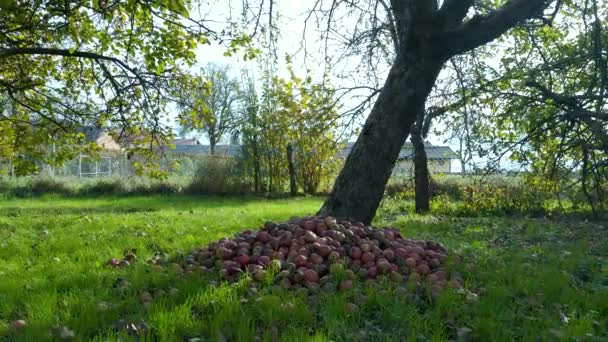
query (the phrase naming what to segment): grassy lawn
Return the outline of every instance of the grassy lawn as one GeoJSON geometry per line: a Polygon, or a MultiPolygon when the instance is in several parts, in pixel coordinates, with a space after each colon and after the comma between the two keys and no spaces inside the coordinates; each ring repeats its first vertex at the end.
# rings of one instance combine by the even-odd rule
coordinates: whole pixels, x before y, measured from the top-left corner
{"type": "Polygon", "coordinates": [[[236,285],[215,284],[196,276],[188,278],[176,275],[172,268],[158,271],[146,263],[157,254],[177,258],[199,246],[247,228],[257,228],[266,220],[287,220],[290,216],[314,213],[321,203],[320,198],[302,198],[286,200],[267,200],[255,198],[212,198],[181,196],[136,197],[87,199],[52,197],[0,200],[0,338],[38,341],[60,336],[63,326],[75,334],[76,340],[133,340],[136,334],[127,335],[126,323],[133,323],[143,340],[177,341],[254,340],[282,341],[431,340],[469,339],[482,341],[525,340],[608,340],[608,224],[563,218],[553,220],[497,217],[463,218],[399,215],[385,208],[378,215],[376,224],[398,226],[407,237],[437,240],[463,256],[462,273],[465,278],[467,293],[446,292],[436,300],[430,300],[423,291],[404,292],[389,283],[361,286],[364,292],[320,293],[309,298],[268,286],[252,295],[246,279],[236,285]],[[130,268],[110,269],[105,264],[110,257],[120,257],[128,249],[135,249],[138,259],[130,268]],[[26,319],[27,327],[14,336],[8,329],[9,322],[16,319],[26,319]],[[155,297],[151,304],[143,305],[139,298],[142,291],[149,291],[155,297]],[[347,302],[355,302],[361,309],[351,314],[344,309],[347,302]]]}

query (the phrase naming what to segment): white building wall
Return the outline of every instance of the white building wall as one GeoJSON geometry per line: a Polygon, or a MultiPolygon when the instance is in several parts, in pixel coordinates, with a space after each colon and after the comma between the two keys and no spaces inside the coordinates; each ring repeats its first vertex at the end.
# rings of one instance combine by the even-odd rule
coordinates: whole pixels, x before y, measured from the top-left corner
{"type": "MultiPolygon", "coordinates": [[[[414,174],[414,166],[412,160],[402,160],[397,163],[394,167],[392,177],[412,177],[414,174]]],[[[428,163],[429,172],[432,174],[443,173],[451,173],[451,160],[429,160],[428,163]]]]}

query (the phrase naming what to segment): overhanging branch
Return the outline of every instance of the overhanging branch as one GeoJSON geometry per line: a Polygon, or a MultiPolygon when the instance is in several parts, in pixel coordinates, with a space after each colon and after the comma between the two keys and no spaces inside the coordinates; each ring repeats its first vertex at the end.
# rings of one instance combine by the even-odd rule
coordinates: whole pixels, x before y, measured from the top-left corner
{"type": "Polygon", "coordinates": [[[465,17],[475,0],[445,0],[438,13],[440,20],[446,28],[452,28],[460,24],[465,17]]]}
{"type": "Polygon", "coordinates": [[[135,75],[139,76],[138,72],[123,61],[117,58],[103,55],[91,52],[74,50],[51,48],[9,48],[7,49],[0,49],[0,59],[21,55],[40,55],[59,56],[68,57],[85,58],[100,61],[102,60],[112,62],[116,64],[135,75]]]}
{"type": "Polygon", "coordinates": [[[578,119],[586,124],[595,137],[601,142],[601,149],[608,153],[608,134],[605,129],[605,125],[608,120],[608,113],[591,111],[586,109],[579,104],[577,100],[564,95],[558,94],[554,92],[534,81],[529,81],[525,85],[539,90],[543,98],[552,100],[557,104],[565,108],[566,116],[572,119],[578,119]]]}
{"type": "Polygon", "coordinates": [[[535,16],[549,6],[554,0],[510,0],[500,8],[487,15],[480,16],[476,16],[464,23],[459,28],[447,32],[439,37],[437,47],[443,50],[437,52],[449,56],[460,54],[485,44],[497,38],[513,27],[525,20],[535,16]]]}

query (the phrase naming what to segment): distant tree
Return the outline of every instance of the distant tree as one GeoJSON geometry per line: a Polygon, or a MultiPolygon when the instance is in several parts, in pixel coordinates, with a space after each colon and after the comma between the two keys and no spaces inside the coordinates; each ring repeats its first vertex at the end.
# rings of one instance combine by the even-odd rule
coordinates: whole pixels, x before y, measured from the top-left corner
{"type": "Polygon", "coordinates": [[[254,184],[259,184],[259,189],[269,192],[284,191],[288,183],[291,192],[297,191],[297,185],[308,193],[316,193],[322,180],[330,175],[336,170],[337,164],[335,157],[338,148],[337,133],[339,122],[337,101],[334,97],[335,91],[326,84],[314,82],[311,77],[298,78],[289,66],[290,78],[286,79],[271,76],[269,72],[264,72],[261,82],[261,94],[257,94],[255,84],[251,76],[247,75],[244,88],[241,94],[241,107],[243,112],[238,130],[254,174],[254,184]]]}
{"type": "Polygon", "coordinates": [[[279,106],[276,91],[273,80],[269,74],[265,74],[263,83],[264,85],[260,98],[260,105],[257,120],[257,131],[259,139],[259,155],[261,162],[261,175],[266,192],[280,192],[284,190],[288,177],[288,165],[285,156],[286,147],[289,142],[289,135],[288,131],[289,127],[288,117],[285,111],[279,111],[279,106]]]}
{"type": "Polygon", "coordinates": [[[289,176],[290,192],[291,196],[296,196],[298,191],[297,180],[296,172],[294,164],[293,155],[294,151],[292,143],[288,143],[286,147],[289,176]]]}
{"type": "Polygon", "coordinates": [[[188,87],[180,86],[180,107],[182,112],[180,116],[182,131],[189,132],[200,132],[207,136],[210,142],[211,154],[215,154],[215,147],[225,137],[232,134],[237,128],[239,121],[239,84],[237,80],[229,75],[229,66],[221,66],[214,64],[209,64],[201,70],[200,75],[194,88],[189,85],[188,87]]]}
{"type": "Polygon", "coordinates": [[[248,72],[243,71],[243,83],[241,87],[240,97],[241,107],[241,117],[240,126],[238,130],[242,142],[247,156],[247,161],[251,166],[253,170],[254,182],[254,189],[256,193],[262,191],[262,184],[260,142],[259,110],[260,112],[258,95],[253,77],[248,72]]]}
{"type": "Polygon", "coordinates": [[[430,210],[430,180],[431,176],[428,167],[428,160],[424,142],[429,133],[433,119],[434,119],[444,114],[451,108],[447,107],[442,108],[432,107],[424,111],[420,112],[410,134],[410,138],[414,149],[414,156],[413,160],[414,164],[415,192],[415,209],[417,213],[428,213],[430,210]]]}
{"type": "Polygon", "coordinates": [[[310,76],[303,79],[297,77],[290,67],[290,79],[275,78],[273,81],[274,91],[278,106],[276,116],[285,121],[285,133],[288,138],[287,144],[293,146],[294,151],[293,156],[295,160],[295,175],[298,182],[305,192],[312,194],[316,193],[322,180],[333,173],[336,169],[337,165],[335,157],[338,150],[337,131],[338,124],[337,103],[334,97],[335,90],[324,83],[315,84],[310,76]]]}

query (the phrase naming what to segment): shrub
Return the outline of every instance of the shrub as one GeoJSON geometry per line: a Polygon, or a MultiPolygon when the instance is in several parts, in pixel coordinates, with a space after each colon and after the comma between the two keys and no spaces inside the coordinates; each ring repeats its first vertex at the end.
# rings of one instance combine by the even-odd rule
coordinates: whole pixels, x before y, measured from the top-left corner
{"type": "Polygon", "coordinates": [[[520,184],[510,184],[482,183],[474,186],[468,186],[465,190],[463,201],[464,203],[464,210],[470,215],[483,212],[497,214],[505,214],[509,215],[519,213],[525,213],[535,215],[539,215],[544,214],[545,210],[544,204],[549,195],[545,192],[532,186],[520,184]]]}
{"type": "Polygon", "coordinates": [[[385,196],[393,196],[398,195],[402,198],[413,199],[415,195],[414,192],[414,186],[413,179],[400,178],[398,179],[390,179],[385,189],[385,196]]]}
{"type": "Polygon", "coordinates": [[[456,178],[452,177],[448,178],[444,177],[433,177],[430,181],[429,187],[430,187],[431,196],[445,195],[454,200],[461,200],[463,196],[463,185],[458,182],[456,178]]]}
{"type": "Polygon", "coordinates": [[[121,180],[117,179],[100,179],[93,182],[85,184],[80,190],[79,193],[85,195],[91,196],[106,195],[116,195],[125,194],[129,192],[126,186],[121,180]]]}
{"type": "Polygon", "coordinates": [[[174,177],[162,180],[156,180],[140,177],[121,178],[115,177],[93,178],[56,177],[55,178],[36,176],[32,177],[6,178],[0,178],[0,194],[11,197],[26,197],[39,196],[45,194],[56,194],[66,196],[75,196],[138,195],[167,194],[174,194],[182,192],[185,186],[190,182],[190,178],[182,177],[174,177]]]}
{"type": "Polygon", "coordinates": [[[222,195],[229,194],[242,194],[251,192],[252,186],[241,159],[216,156],[212,156],[205,159],[199,166],[190,184],[187,189],[187,193],[198,194],[218,194],[222,195]]]}
{"type": "MultiPolygon", "coordinates": [[[[497,175],[483,176],[442,176],[436,175],[431,179],[430,186],[432,202],[432,212],[437,214],[461,216],[500,215],[526,214],[531,215],[543,215],[548,213],[548,202],[555,197],[553,189],[547,186],[546,182],[533,181],[528,177],[509,177],[497,175]]],[[[386,196],[401,200],[410,201],[415,199],[415,193],[413,180],[401,179],[390,182],[386,190],[386,196]]]]}
{"type": "Polygon", "coordinates": [[[74,189],[69,186],[64,182],[50,177],[25,177],[21,178],[5,178],[0,181],[0,191],[6,195],[20,197],[26,197],[39,196],[43,194],[52,194],[69,195],[73,193],[74,189]]]}
{"type": "Polygon", "coordinates": [[[52,178],[48,178],[41,178],[33,179],[35,180],[29,184],[31,184],[30,189],[32,193],[39,194],[51,193],[52,194],[68,194],[71,192],[69,187],[64,183],[52,178]]]}
{"type": "MultiPolygon", "coordinates": [[[[179,184],[172,183],[166,182],[159,182],[151,185],[147,188],[147,194],[176,194],[181,192],[182,188],[179,184]]],[[[136,191],[133,192],[137,193],[136,191]]]]}

